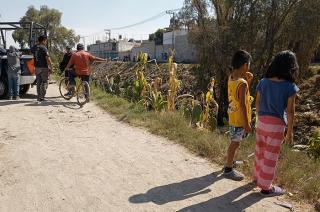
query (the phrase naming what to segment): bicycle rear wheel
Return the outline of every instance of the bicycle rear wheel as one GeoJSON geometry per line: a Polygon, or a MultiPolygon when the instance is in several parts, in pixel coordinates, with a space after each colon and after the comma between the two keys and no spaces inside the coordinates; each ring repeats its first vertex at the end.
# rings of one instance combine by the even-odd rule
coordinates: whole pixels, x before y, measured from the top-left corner
{"type": "Polygon", "coordinates": [[[60,80],[59,85],[59,90],[60,94],[65,100],[69,100],[74,96],[74,92],[71,92],[71,87],[72,87],[70,83],[69,77],[64,77],[60,80]]]}
{"type": "Polygon", "coordinates": [[[89,102],[90,100],[90,87],[88,82],[84,81],[82,81],[81,84],[78,89],[77,94],[77,101],[80,106],[82,106],[89,102]]]}

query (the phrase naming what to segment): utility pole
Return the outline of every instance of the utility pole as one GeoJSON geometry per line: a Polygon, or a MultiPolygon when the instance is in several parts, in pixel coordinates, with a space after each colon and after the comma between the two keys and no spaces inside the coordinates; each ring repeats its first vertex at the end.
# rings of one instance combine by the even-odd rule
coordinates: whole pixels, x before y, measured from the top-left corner
{"type": "Polygon", "coordinates": [[[168,13],[166,14],[172,15],[173,20],[172,27],[172,48],[174,51],[175,47],[175,14],[174,10],[169,10],[165,12],[168,13]]]}
{"type": "Polygon", "coordinates": [[[106,34],[108,37],[108,41],[111,40],[111,30],[110,29],[106,29],[104,30],[106,34]]]}

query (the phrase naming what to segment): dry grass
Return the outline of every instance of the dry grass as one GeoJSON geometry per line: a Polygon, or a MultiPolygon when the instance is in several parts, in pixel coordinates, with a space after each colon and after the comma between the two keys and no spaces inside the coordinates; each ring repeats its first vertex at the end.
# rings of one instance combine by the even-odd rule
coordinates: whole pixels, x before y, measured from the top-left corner
{"type": "MultiPolygon", "coordinates": [[[[119,120],[124,121],[133,125],[144,127],[154,134],[166,137],[172,141],[181,144],[192,152],[198,155],[206,158],[213,162],[223,165],[227,146],[229,142],[227,137],[218,133],[198,130],[190,127],[189,123],[180,112],[164,113],[146,112],[142,105],[131,103],[122,98],[108,94],[96,88],[92,88],[92,98],[98,105],[107,111],[116,116],[119,120]]],[[[304,199],[310,202],[320,199],[320,163],[309,158],[305,153],[297,152],[293,152],[288,148],[284,146],[282,150],[281,158],[278,166],[276,183],[280,184],[293,193],[296,200],[304,199]]],[[[243,142],[238,152],[237,159],[247,162],[240,168],[249,178],[251,176],[254,157],[248,158],[249,155],[254,152],[255,144],[254,137],[250,137],[247,141],[243,142]]]]}

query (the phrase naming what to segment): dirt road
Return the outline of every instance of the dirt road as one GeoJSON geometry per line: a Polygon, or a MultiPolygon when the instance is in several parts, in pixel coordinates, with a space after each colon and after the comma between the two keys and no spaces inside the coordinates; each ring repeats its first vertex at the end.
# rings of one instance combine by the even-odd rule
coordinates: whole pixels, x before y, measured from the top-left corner
{"type": "Polygon", "coordinates": [[[31,95],[20,101],[0,101],[0,211],[12,212],[17,211],[116,211],[191,211],[287,211],[273,202],[282,201],[276,198],[261,199],[246,182],[234,182],[221,178],[220,173],[221,168],[191,154],[181,147],[165,139],[150,134],[144,130],[131,127],[118,121],[92,103],[86,105],[81,109],[75,104],[75,100],[65,101],[59,98],[57,86],[51,84],[48,91],[49,102],[38,105],[34,97],[35,89],[31,89],[31,95]]]}

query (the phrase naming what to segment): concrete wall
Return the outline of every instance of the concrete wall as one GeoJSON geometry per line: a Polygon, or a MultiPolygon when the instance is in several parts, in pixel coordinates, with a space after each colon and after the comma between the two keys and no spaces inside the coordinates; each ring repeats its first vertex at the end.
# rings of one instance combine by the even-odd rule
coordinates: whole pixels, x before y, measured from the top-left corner
{"type": "Polygon", "coordinates": [[[154,59],[155,57],[155,49],[156,47],[154,42],[149,41],[145,41],[141,44],[142,45],[138,47],[134,47],[131,51],[131,57],[132,59],[136,58],[137,60],[138,54],[141,52],[146,53],[151,57],[149,58],[154,59]]]}
{"type": "Polygon", "coordinates": [[[176,49],[175,61],[179,62],[183,62],[192,63],[196,62],[196,50],[194,45],[189,43],[188,40],[188,35],[183,35],[181,36],[177,36],[175,40],[175,51],[176,49]]]}
{"type": "Polygon", "coordinates": [[[172,45],[173,42],[177,42],[175,41],[178,36],[183,36],[188,35],[188,30],[184,30],[184,29],[182,30],[175,30],[174,33],[174,38],[173,36],[173,32],[168,32],[164,33],[163,38],[163,44],[166,45],[172,45]]]}

